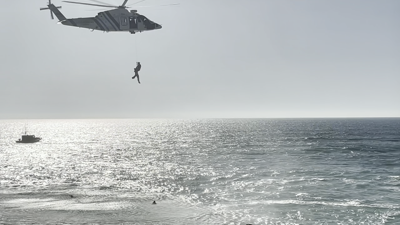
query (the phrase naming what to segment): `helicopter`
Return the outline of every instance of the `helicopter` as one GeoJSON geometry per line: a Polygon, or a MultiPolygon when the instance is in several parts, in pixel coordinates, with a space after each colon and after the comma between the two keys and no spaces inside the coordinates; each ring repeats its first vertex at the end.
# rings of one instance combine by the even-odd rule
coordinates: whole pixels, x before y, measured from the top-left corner
{"type": "MultiPolygon", "coordinates": [[[[150,20],[144,16],[137,13],[137,10],[132,10],[128,11],[126,4],[129,0],[124,0],[124,2],[119,6],[110,5],[106,4],[95,4],[79,2],[69,1],[62,1],[68,3],[95,6],[101,7],[114,8],[114,9],[105,11],[98,13],[95,17],[77,18],[73,18],[69,19],[64,16],[60,11],[61,6],[56,6],[49,0],[48,4],[46,8],[40,8],[40,10],[50,10],[50,14],[52,19],[54,19],[53,13],[63,25],[85,28],[92,30],[97,30],[107,32],[129,32],[133,34],[140,32],[161,29],[162,26],[150,20]]],[[[93,0],[91,0],[95,2],[104,3],[103,2],[93,0]]]]}

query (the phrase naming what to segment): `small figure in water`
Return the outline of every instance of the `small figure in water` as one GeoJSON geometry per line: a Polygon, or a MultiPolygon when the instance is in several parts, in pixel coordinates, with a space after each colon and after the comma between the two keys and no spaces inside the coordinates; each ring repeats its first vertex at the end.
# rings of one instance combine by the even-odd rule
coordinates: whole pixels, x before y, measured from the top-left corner
{"type": "Polygon", "coordinates": [[[152,205],[153,204],[157,204],[156,201],[153,201],[152,205]]]}
{"type": "Polygon", "coordinates": [[[138,74],[139,70],[140,72],[141,66],[140,62],[137,62],[137,65],[135,69],[134,70],[135,74],[132,78],[133,80],[136,76],[139,84],[140,84],[139,73],[138,74]]]}

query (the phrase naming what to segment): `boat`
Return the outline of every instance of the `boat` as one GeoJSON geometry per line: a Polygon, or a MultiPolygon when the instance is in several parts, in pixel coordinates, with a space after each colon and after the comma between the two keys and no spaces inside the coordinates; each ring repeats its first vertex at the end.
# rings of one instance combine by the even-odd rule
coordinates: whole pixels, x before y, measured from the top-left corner
{"type": "Polygon", "coordinates": [[[27,135],[25,131],[25,134],[21,136],[23,137],[15,142],[18,143],[33,143],[38,142],[43,138],[37,137],[34,136],[36,135],[27,135]]]}

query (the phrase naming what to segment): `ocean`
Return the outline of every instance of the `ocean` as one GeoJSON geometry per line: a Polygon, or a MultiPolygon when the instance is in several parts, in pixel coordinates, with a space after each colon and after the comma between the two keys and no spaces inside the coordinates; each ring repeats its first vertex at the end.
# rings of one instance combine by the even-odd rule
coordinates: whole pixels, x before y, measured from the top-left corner
{"type": "Polygon", "coordinates": [[[348,119],[205,119],[59,120],[0,120],[0,224],[219,224],[400,224],[400,118],[348,119]],[[29,133],[42,138],[41,142],[30,144],[19,144],[15,142],[23,133],[26,127],[29,133]]]}

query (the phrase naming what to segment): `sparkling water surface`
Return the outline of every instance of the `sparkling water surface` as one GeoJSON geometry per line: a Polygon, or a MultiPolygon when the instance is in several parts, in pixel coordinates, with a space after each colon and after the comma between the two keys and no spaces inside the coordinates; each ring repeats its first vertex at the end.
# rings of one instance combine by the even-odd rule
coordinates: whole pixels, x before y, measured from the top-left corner
{"type": "Polygon", "coordinates": [[[400,118],[381,119],[220,119],[176,120],[4,120],[0,122],[0,224],[400,224],[400,118]],[[26,127],[29,133],[43,138],[41,142],[30,144],[16,144],[26,127]]]}

